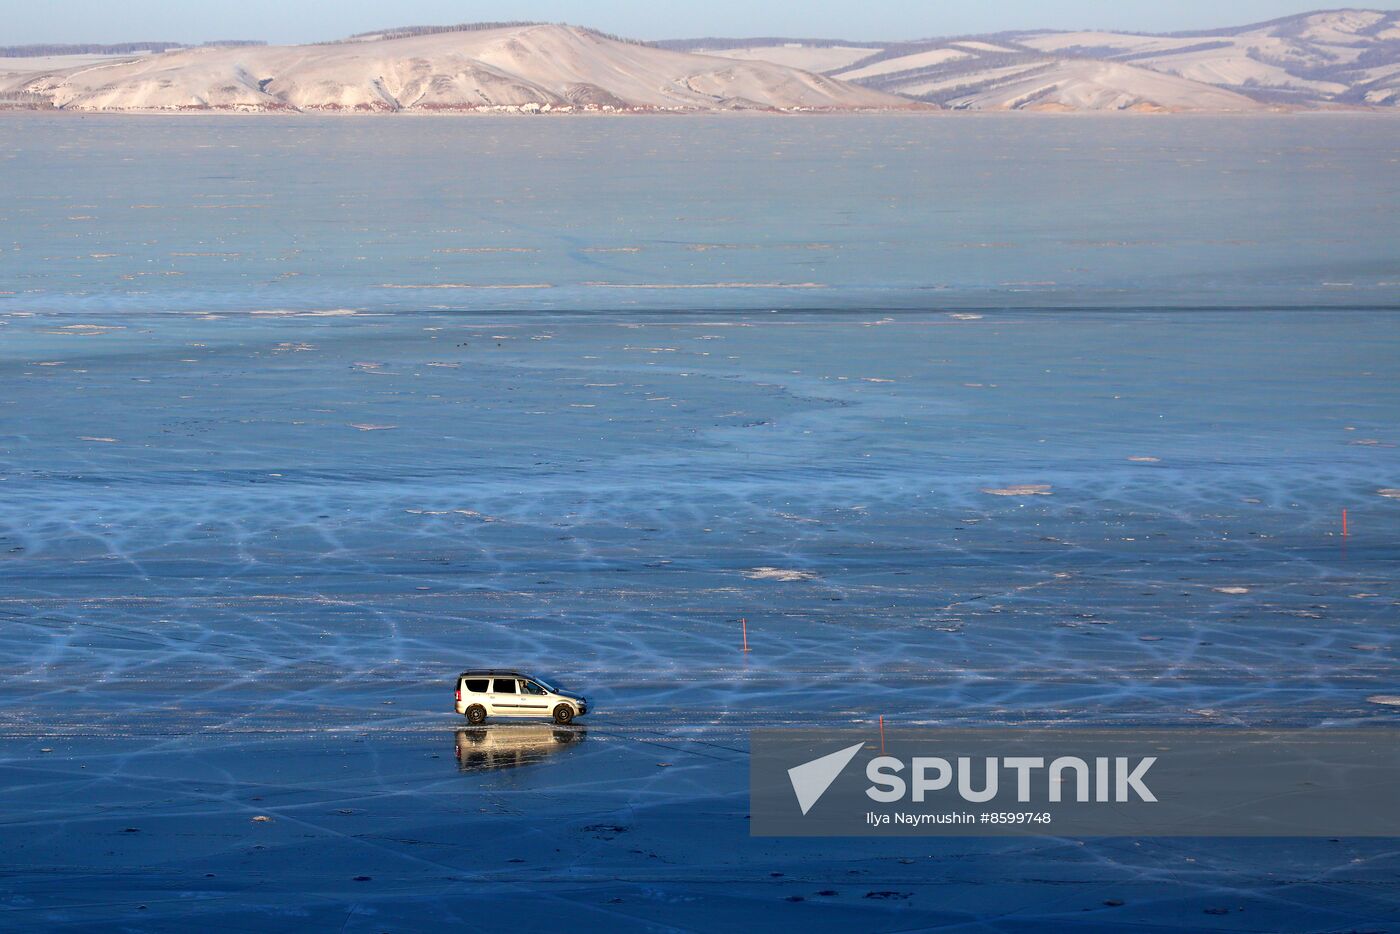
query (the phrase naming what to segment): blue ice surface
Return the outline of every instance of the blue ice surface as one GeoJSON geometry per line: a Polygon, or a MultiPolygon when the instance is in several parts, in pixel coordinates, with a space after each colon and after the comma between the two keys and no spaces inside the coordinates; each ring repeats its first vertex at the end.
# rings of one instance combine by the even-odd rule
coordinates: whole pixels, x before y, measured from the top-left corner
{"type": "Polygon", "coordinates": [[[157,118],[20,114],[0,123],[0,183],[3,194],[0,275],[10,306],[24,310],[129,312],[280,309],[662,310],[803,308],[1056,307],[1302,307],[1395,305],[1399,133],[1386,114],[1138,119],[1013,116],[748,119],[519,119],[157,118]]]}
{"type": "Polygon", "coordinates": [[[392,929],[507,915],[525,926],[625,929],[761,924],[852,929],[1329,930],[1397,921],[1394,841],[772,841],[747,837],[746,735],[755,726],[1059,724],[1234,726],[1393,725],[1397,615],[1400,426],[1396,131],[1370,117],[1247,120],[172,120],[17,117],[0,122],[0,545],[0,770],[7,792],[0,926],[392,929]],[[487,664],[538,670],[588,694],[597,709],[576,730],[502,723],[465,735],[450,708],[453,674],[487,664]]]}

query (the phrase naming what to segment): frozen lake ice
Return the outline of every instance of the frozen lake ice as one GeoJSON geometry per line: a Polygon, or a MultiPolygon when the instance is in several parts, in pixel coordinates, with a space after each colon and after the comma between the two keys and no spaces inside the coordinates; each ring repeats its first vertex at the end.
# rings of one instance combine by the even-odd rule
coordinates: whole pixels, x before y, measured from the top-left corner
{"type": "Polygon", "coordinates": [[[636,186],[581,196],[611,146],[712,166],[716,140],[676,148],[696,124],[579,122],[580,130],[485,120],[414,123],[418,147],[394,149],[381,123],[242,121],[3,121],[12,163],[69,170],[62,196],[0,176],[7,227],[0,306],[0,761],[7,793],[0,923],[57,928],[398,929],[502,914],[531,927],[690,929],[731,924],[857,929],[1326,930],[1396,922],[1394,841],[810,841],[748,838],[746,731],[761,726],[1081,724],[1291,726],[1395,723],[1397,638],[1400,489],[1400,317],[1393,311],[1395,180],[1370,166],[1394,131],[1339,121],[1263,123],[1243,152],[1231,123],[970,122],[981,149],[938,122],[884,121],[878,147],[846,121],[734,121],[730,148],[771,160],[734,177],[717,168],[690,192],[636,186]],[[596,708],[576,729],[504,723],[465,733],[451,707],[452,676],[473,665],[517,665],[585,691],[596,708]],[[1060,186],[996,213],[926,175],[927,159],[985,171],[992,157],[1049,161],[1060,186]],[[1290,187],[1290,205],[1177,209],[1144,194],[1127,152],[1160,154],[1174,192],[1290,187]],[[359,136],[381,159],[419,161],[427,173],[362,187],[366,165],[352,158],[293,195],[296,145],[336,149],[359,136]],[[471,189],[447,153],[465,126],[487,178],[514,179],[507,154],[536,151],[555,181],[471,189]],[[754,186],[821,163],[838,164],[829,197],[779,185],[763,218],[748,225],[754,186]],[[1053,201],[1106,185],[1102,204],[1052,232],[1053,201]],[[1057,285],[1005,286],[1012,268],[1053,264],[1057,285]],[[140,156],[156,143],[189,158],[152,168],[140,156]],[[629,284],[708,285],[704,291],[588,285],[605,277],[629,284]],[[1322,125],[1353,128],[1329,149],[1308,136],[1322,125]],[[446,210],[506,200],[450,221],[446,210]],[[1364,243],[1354,211],[1378,218],[1364,243]],[[1267,229],[1300,209],[1311,223],[1267,229]]]}

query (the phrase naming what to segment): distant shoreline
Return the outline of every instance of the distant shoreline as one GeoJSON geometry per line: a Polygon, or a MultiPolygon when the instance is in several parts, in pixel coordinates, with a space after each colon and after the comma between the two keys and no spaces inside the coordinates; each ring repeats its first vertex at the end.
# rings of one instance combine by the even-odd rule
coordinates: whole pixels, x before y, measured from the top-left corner
{"type": "Polygon", "coordinates": [[[624,115],[899,113],[1097,113],[1208,114],[1338,112],[1400,112],[1400,11],[1324,11],[1186,36],[1087,31],[1026,31],[881,43],[759,39],[643,43],[564,23],[487,23],[410,27],[325,43],[289,46],[226,43],[107,58],[77,54],[0,58],[0,109],[154,115],[223,114],[624,115]]]}
{"type": "Polygon", "coordinates": [[[595,118],[622,119],[642,117],[685,118],[858,118],[895,116],[925,118],[1104,118],[1108,119],[1129,118],[1229,117],[1256,119],[1277,116],[1346,116],[1373,115],[1391,118],[1400,117],[1400,110],[1388,107],[1281,107],[1247,111],[1213,110],[1020,110],[941,109],[934,107],[900,107],[864,109],[798,110],[695,110],[559,111],[534,113],[493,110],[430,110],[408,109],[394,111],[338,110],[241,110],[224,108],[125,110],[75,110],[59,108],[0,107],[0,118],[44,116],[70,118],[105,117],[202,117],[371,119],[376,118],[505,118],[514,119],[537,118],[595,118]]]}

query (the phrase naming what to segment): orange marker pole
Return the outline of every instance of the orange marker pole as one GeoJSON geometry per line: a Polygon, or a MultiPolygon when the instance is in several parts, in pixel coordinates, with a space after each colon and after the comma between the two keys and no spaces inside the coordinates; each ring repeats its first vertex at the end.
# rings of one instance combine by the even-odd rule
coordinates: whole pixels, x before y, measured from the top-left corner
{"type": "Polygon", "coordinates": [[[743,634],[743,652],[748,653],[750,650],[747,641],[747,633],[746,618],[741,618],[741,622],[743,634]]]}
{"type": "Polygon", "coordinates": [[[885,741],[884,732],[883,715],[880,715],[879,720],[879,724],[881,743],[881,751],[882,757],[885,753],[885,741]]]}
{"type": "Polygon", "coordinates": [[[1348,524],[1347,509],[1342,509],[1342,537],[1348,537],[1348,524]]]}

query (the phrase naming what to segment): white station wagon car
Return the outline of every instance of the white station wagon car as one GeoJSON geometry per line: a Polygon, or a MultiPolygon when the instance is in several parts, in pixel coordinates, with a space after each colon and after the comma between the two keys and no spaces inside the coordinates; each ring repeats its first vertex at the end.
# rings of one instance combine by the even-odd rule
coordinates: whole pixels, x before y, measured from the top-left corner
{"type": "Polygon", "coordinates": [[[551,717],[556,723],[567,724],[589,711],[585,697],[553,687],[542,679],[509,670],[484,669],[463,671],[457,678],[455,711],[466,716],[469,723],[482,724],[488,716],[505,717],[551,717]]]}

